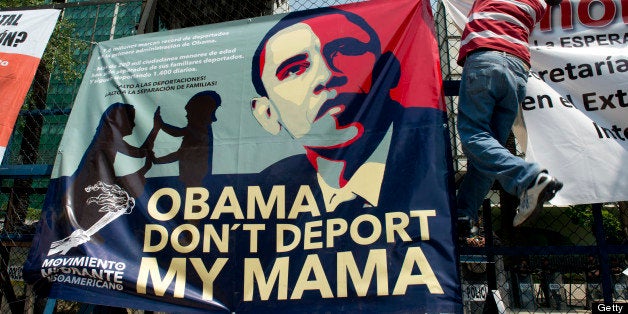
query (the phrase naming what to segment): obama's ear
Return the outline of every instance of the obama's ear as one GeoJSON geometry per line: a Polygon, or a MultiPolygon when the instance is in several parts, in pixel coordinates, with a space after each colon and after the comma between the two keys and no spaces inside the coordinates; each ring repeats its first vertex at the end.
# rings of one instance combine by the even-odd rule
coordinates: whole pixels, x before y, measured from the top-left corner
{"type": "Polygon", "coordinates": [[[279,121],[278,113],[277,113],[269,99],[266,97],[260,97],[258,98],[253,98],[251,102],[251,110],[253,115],[262,127],[271,134],[276,135],[280,132],[281,128],[279,121]]]}

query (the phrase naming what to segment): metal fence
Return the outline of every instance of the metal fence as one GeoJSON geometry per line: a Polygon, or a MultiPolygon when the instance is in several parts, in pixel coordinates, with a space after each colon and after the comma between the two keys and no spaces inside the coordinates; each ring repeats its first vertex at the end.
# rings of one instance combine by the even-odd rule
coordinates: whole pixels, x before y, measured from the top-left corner
{"type": "MultiPolygon", "coordinates": [[[[348,1],[292,0],[208,1],[122,0],[112,1],[102,0],[64,3],[48,2],[33,6],[32,1],[9,1],[0,5],[0,10],[14,9],[57,8],[62,10],[62,18],[47,49],[43,64],[39,69],[19,117],[0,169],[0,313],[42,313],[47,299],[34,295],[21,278],[21,267],[27,256],[31,238],[40,215],[50,173],[61,137],[93,45],[100,41],[140,34],[339,4],[348,1]]],[[[626,202],[614,204],[596,204],[563,208],[547,207],[535,224],[515,229],[510,226],[518,200],[495,187],[484,204],[481,216],[486,242],[479,246],[468,244],[460,245],[459,250],[463,298],[466,313],[482,312],[491,290],[497,290],[509,312],[579,312],[589,309],[593,300],[624,301],[628,299],[627,277],[620,273],[626,268],[628,211],[626,202]]],[[[466,161],[456,136],[457,81],[462,69],[455,64],[459,36],[438,0],[432,0],[448,104],[454,166],[457,182],[466,170],[466,161]]],[[[61,300],[55,304],[57,313],[77,313],[83,305],[61,300]]],[[[508,147],[519,154],[514,137],[508,147]]],[[[116,312],[110,307],[106,313],[116,312]]]]}

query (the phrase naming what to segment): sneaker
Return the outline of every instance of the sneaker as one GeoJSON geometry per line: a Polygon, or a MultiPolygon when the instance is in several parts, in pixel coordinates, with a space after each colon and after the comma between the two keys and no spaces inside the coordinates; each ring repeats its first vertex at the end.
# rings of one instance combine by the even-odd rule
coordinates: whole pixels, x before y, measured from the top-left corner
{"type": "Polygon", "coordinates": [[[466,244],[467,246],[476,247],[484,247],[485,245],[485,237],[480,235],[477,235],[466,239],[466,244]]]}
{"type": "Polygon", "coordinates": [[[534,215],[539,213],[544,203],[552,199],[555,195],[562,187],[564,184],[548,174],[546,170],[543,170],[537,177],[533,183],[523,194],[520,199],[520,203],[515,218],[514,216],[513,225],[515,227],[519,226],[534,215]]]}
{"type": "Polygon", "coordinates": [[[475,221],[468,216],[459,216],[457,222],[457,231],[458,237],[463,243],[466,242],[466,239],[472,238],[478,235],[479,229],[475,221]]]}

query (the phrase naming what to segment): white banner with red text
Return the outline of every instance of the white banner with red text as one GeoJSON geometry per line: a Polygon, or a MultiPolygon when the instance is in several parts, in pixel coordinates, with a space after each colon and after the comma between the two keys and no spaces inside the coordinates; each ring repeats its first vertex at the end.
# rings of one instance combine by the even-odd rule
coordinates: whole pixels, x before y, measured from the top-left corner
{"type": "MultiPolygon", "coordinates": [[[[536,162],[564,182],[564,187],[550,203],[557,205],[569,205],[623,201],[628,200],[628,169],[625,165],[628,157],[628,16],[628,2],[624,0],[593,0],[570,1],[565,0],[559,5],[551,8],[530,36],[531,70],[527,88],[527,96],[521,106],[527,132],[527,141],[525,147],[526,160],[536,162]]],[[[471,8],[473,1],[465,0],[444,0],[444,4],[450,16],[459,29],[463,29],[466,14],[471,8]]]]}
{"type": "Polygon", "coordinates": [[[56,24],[60,11],[53,9],[43,10],[7,11],[0,12],[0,96],[0,145],[0,162],[1,162],[20,109],[29,89],[46,46],[56,24]]]}

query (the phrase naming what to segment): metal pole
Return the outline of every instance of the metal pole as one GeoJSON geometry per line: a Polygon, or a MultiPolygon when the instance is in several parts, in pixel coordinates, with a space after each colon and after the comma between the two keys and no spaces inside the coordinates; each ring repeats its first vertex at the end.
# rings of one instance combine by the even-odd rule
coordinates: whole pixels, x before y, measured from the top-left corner
{"type": "Polygon", "coordinates": [[[484,199],[482,206],[483,221],[485,242],[486,256],[487,262],[486,267],[486,271],[488,291],[483,309],[483,313],[488,313],[490,314],[499,312],[492,292],[497,289],[497,279],[494,249],[494,240],[492,228],[492,213],[489,199],[484,199]]]}
{"type": "Polygon", "coordinates": [[[156,0],[147,0],[145,5],[143,9],[142,15],[138,26],[137,33],[139,34],[143,34],[147,32],[152,32],[152,26],[156,4],[156,0]],[[149,24],[150,22],[150,26],[148,26],[149,24]]]}
{"type": "Polygon", "coordinates": [[[606,242],[606,237],[603,226],[603,221],[601,209],[602,209],[602,204],[598,203],[592,205],[593,221],[593,230],[596,238],[598,251],[602,289],[602,293],[605,304],[610,305],[612,302],[612,294],[613,290],[611,276],[610,264],[608,250],[606,242]]]}

